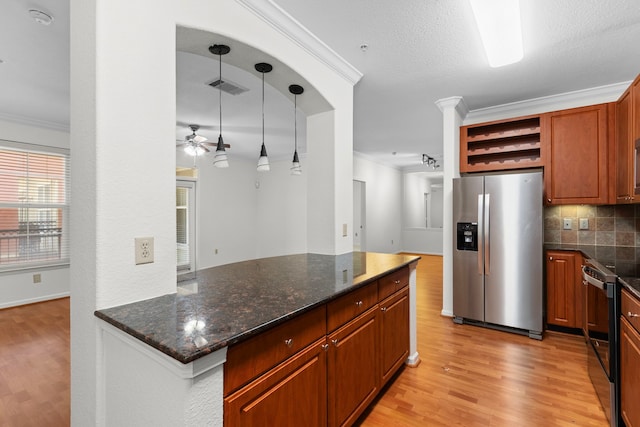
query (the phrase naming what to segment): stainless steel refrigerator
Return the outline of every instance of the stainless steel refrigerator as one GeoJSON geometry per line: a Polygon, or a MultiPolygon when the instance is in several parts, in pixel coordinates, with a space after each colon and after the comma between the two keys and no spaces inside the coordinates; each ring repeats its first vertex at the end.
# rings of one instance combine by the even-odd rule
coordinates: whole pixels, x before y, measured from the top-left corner
{"type": "Polygon", "coordinates": [[[543,328],[543,219],[542,211],[543,197],[542,172],[529,172],[498,175],[470,176],[453,179],[453,313],[455,323],[471,323],[528,334],[532,338],[541,339],[543,328]]]}

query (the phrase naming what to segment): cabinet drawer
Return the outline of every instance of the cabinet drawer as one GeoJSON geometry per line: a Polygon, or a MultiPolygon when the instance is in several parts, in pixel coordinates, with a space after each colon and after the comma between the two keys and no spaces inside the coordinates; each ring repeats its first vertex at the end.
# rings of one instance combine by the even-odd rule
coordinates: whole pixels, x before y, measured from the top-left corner
{"type": "Polygon", "coordinates": [[[349,293],[327,304],[327,329],[329,333],[352,319],[366,311],[377,303],[377,283],[372,283],[349,293]]]}
{"type": "Polygon", "coordinates": [[[622,288],[621,310],[623,315],[636,330],[640,332],[640,302],[626,290],[622,288]]]}
{"type": "Polygon", "coordinates": [[[326,335],[326,309],[324,305],[301,315],[245,341],[229,347],[227,354],[227,361],[224,367],[224,392],[225,396],[264,372],[293,355],[313,342],[326,335]]]}
{"type": "Polygon", "coordinates": [[[378,280],[379,292],[379,299],[382,300],[396,292],[401,289],[409,285],[409,268],[405,267],[395,272],[383,277],[378,280]]]}

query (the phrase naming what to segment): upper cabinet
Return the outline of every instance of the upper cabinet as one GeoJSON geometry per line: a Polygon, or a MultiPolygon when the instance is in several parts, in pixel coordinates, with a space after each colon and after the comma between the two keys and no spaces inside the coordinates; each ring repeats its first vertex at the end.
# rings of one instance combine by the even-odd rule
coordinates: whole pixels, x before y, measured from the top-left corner
{"type": "Polygon", "coordinates": [[[544,204],[585,204],[640,203],[640,74],[616,102],[589,106],[460,127],[460,173],[486,172],[544,167],[544,204]]]}
{"type": "Polygon", "coordinates": [[[640,169],[638,164],[640,157],[640,74],[631,85],[623,94],[616,104],[615,168],[616,172],[615,184],[616,194],[616,203],[640,203],[640,169]]]}
{"type": "Polygon", "coordinates": [[[542,166],[541,147],[541,137],[540,116],[528,116],[519,118],[465,126],[461,127],[460,172],[478,172],[529,168],[542,166]]]}
{"type": "Polygon", "coordinates": [[[570,109],[544,114],[542,118],[542,137],[546,159],[545,168],[545,201],[549,204],[608,204],[608,109],[613,108],[613,104],[600,104],[592,106],[570,109]]]}

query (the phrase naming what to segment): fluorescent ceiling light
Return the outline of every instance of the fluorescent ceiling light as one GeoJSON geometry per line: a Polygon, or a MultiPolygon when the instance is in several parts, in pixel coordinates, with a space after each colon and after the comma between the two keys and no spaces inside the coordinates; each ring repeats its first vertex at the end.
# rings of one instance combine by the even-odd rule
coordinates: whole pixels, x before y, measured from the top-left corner
{"type": "Polygon", "coordinates": [[[490,67],[499,67],[520,61],[523,56],[520,9],[519,0],[469,0],[471,5],[489,63],[490,67]]]}

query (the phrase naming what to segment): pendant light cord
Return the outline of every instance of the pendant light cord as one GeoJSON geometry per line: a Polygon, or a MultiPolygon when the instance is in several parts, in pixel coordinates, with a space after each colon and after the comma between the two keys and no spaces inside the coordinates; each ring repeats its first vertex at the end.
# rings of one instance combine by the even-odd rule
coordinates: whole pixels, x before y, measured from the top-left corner
{"type": "Polygon", "coordinates": [[[294,94],[294,152],[297,152],[297,95],[294,94]]]}
{"type": "Polygon", "coordinates": [[[220,83],[218,88],[219,90],[219,113],[220,121],[219,119],[220,127],[220,136],[222,133],[222,104],[221,100],[222,94],[221,86],[223,83],[222,79],[221,64],[221,60],[222,54],[220,54],[219,57],[219,77],[220,83]]]}
{"type": "Polygon", "coordinates": [[[262,71],[262,142],[264,146],[264,127],[265,129],[264,120],[264,97],[265,77],[265,73],[266,72],[262,71]]]}

